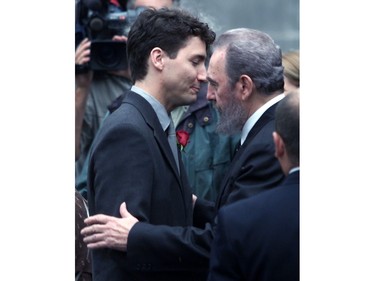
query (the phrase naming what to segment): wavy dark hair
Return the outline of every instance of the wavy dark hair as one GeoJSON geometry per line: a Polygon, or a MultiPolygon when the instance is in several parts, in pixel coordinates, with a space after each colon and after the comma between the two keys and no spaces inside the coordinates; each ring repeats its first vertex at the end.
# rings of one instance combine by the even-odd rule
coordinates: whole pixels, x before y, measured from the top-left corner
{"type": "Polygon", "coordinates": [[[127,53],[129,65],[133,82],[142,80],[147,74],[148,69],[147,62],[150,53],[153,48],[158,47],[165,51],[170,58],[176,58],[178,51],[186,45],[187,40],[193,36],[198,36],[206,45],[207,53],[216,36],[215,32],[209,28],[207,24],[202,22],[196,17],[184,10],[172,8],[172,9],[163,8],[158,10],[152,9],[148,9],[142,12],[132,26],[128,36],[127,47],[127,53]]]}

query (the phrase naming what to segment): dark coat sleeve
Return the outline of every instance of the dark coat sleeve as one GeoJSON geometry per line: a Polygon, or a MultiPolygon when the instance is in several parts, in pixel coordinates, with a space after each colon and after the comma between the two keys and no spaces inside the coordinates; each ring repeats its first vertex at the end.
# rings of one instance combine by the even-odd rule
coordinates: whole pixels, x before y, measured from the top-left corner
{"type": "Polygon", "coordinates": [[[216,215],[216,211],[215,204],[214,202],[203,199],[198,198],[196,201],[194,209],[193,218],[194,226],[198,227],[203,228],[207,222],[212,223],[214,222],[214,219],[216,215]]]}
{"type": "Polygon", "coordinates": [[[127,252],[131,268],[136,269],[147,264],[155,271],[163,271],[172,269],[176,271],[198,271],[207,272],[211,245],[213,238],[213,231],[210,224],[206,224],[204,229],[193,227],[173,227],[161,225],[153,225],[141,222],[136,224],[129,233],[128,248],[127,252]]]}
{"type": "Polygon", "coordinates": [[[227,218],[229,216],[223,216],[226,214],[219,211],[217,229],[214,240],[212,246],[210,264],[210,269],[208,277],[208,280],[213,281],[228,281],[243,280],[241,274],[241,270],[239,266],[240,262],[238,259],[238,248],[235,247],[236,243],[233,241],[229,241],[231,236],[227,234],[227,232],[231,233],[231,231],[238,231],[233,229],[233,225],[231,223],[227,218]]]}

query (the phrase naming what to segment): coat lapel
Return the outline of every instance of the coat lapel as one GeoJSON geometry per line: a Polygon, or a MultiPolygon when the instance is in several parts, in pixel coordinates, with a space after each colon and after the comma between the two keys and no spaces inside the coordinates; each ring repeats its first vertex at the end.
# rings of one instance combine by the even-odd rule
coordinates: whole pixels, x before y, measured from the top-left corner
{"type": "Polygon", "coordinates": [[[135,106],[140,112],[144,118],[145,121],[148,125],[153,131],[154,136],[162,152],[167,160],[180,184],[181,188],[181,182],[176,163],[168,141],[167,136],[165,132],[162,128],[158,118],[155,112],[150,104],[143,98],[139,95],[133,92],[129,92],[129,93],[123,102],[125,103],[129,103],[135,106]]]}

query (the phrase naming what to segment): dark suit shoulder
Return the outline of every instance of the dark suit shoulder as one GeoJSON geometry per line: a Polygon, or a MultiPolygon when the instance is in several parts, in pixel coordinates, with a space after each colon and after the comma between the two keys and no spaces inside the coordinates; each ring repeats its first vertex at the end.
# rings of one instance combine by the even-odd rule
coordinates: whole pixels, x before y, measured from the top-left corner
{"type": "Polygon", "coordinates": [[[103,127],[109,130],[114,127],[125,126],[133,123],[139,126],[149,124],[152,128],[161,127],[160,123],[156,114],[152,107],[144,98],[137,94],[129,90],[126,95],[122,101],[121,105],[106,118],[103,123],[103,127]]]}
{"type": "Polygon", "coordinates": [[[269,215],[273,221],[274,220],[273,216],[278,213],[293,212],[299,213],[299,172],[291,176],[286,177],[282,184],[276,187],[257,194],[249,198],[244,199],[223,207],[220,211],[221,215],[226,217],[226,220],[233,222],[238,221],[241,225],[244,221],[242,216],[251,217],[251,220],[259,219],[261,221],[265,220],[265,216],[269,215]]]}

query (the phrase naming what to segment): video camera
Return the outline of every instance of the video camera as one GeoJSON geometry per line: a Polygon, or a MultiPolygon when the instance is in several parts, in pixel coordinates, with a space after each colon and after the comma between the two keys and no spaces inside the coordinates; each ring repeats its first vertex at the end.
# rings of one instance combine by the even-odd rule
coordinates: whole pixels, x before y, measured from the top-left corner
{"type": "Polygon", "coordinates": [[[127,36],[128,32],[140,13],[146,8],[140,6],[134,10],[122,11],[117,7],[109,3],[109,0],[80,0],[76,7],[78,9],[76,19],[76,41],[80,41],[77,44],[85,37],[89,38],[91,42],[90,53],[90,60],[89,67],[93,70],[120,70],[127,69],[126,42],[114,41],[112,39],[114,35],[122,35],[127,36]],[[77,22],[80,28],[77,28],[77,22]]]}

